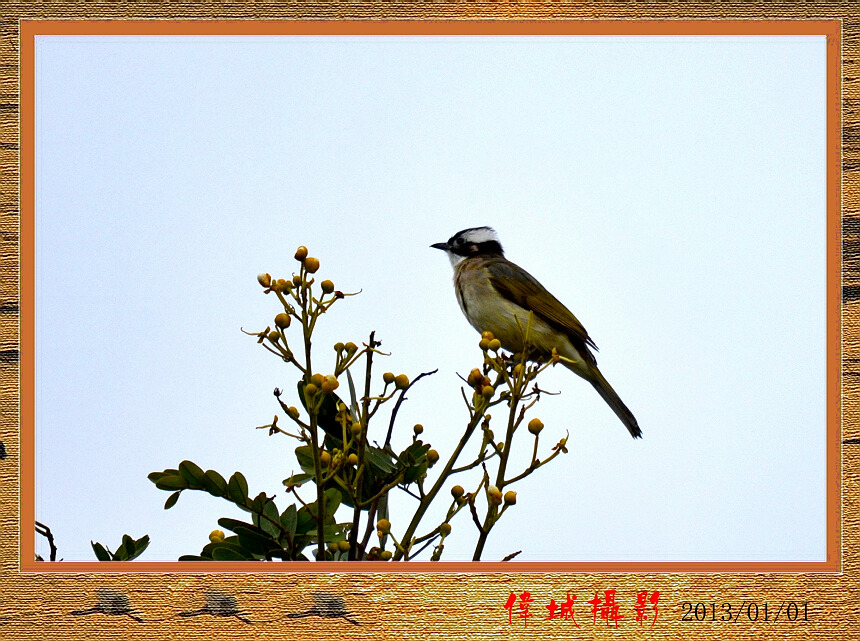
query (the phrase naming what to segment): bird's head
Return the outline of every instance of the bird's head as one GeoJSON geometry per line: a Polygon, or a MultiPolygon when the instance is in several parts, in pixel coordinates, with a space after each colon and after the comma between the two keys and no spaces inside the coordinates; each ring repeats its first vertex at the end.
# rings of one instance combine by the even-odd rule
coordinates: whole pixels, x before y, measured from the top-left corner
{"type": "Polygon", "coordinates": [[[454,235],[446,242],[434,244],[430,247],[446,251],[453,266],[466,258],[483,254],[492,254],[503,255],[503,249],[496,233],[491,227],[483,226],[462,230],[454,235]]]}

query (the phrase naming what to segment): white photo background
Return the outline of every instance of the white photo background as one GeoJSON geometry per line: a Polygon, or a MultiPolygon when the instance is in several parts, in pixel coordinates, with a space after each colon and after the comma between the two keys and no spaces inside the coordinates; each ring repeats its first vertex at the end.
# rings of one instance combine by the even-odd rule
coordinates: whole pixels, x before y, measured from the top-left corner
{"type": "MultiPolygon", "coordinates": [[[[292,393],[298,375],[239,330],[262,330],[279,310],[276,299],[262,295],[256,273],[290,276],[296,245],[306,244],[339,289],[363,293],[339,304],[319,324],[317,364],[323,371],[336,341],[364,342],[372,329],[391,355],[377,370],[411,375],[440,368],[413,389],[400,414],[402,446],[418,421],[436,450],[450,453],[467,419],[457,376],[480,364],[478,337],[457,309],[446,256],[428,247],[467,226],[495,226],[510,259],[525,267],[576,314],[599,346],[599,367],[640,421],[645,437],[636,442],[590,386],[560,367],[546,373],[541,387],[562,393],[537,404],[548,446],[569,431],[569,452],[516,486],[518,501],[493,531],[482,558],[495,561],[521,549],[518,560],[824,560],[825,550],[825,38],[820,37],[43,37],[37,42],[37,489],[36,517],[52,528],[64,560],[94,560],[90,540],[117,546],[123,533],[153,539],[142,560],[171,560],[200,551],[221,516],[243,517],[234,506],[203,493],[185,492],[173,510],[146,476],[187,459],[226,475],[241,469],[254,493],[265,490],[287,506],[282,480],[295,471],[294,440],[256,430],[276,413],[275,386],[292,393]]],[[[478,534],[466,511],[454,521],[443,560],[469,560],[478,534]]],[[[413,499],[403,496],[392,507],[394,532],[403,527],[413,499]]]]}

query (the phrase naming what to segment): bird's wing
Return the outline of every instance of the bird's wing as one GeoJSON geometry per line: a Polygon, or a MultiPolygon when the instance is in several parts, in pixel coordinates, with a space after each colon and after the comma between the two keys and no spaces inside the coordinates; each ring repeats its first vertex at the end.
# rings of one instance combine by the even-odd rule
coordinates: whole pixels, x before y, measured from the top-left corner
{"type": "Polygon", "coordinates": [[[573,314],[530,274],[515,264],[505,259],[489,261],[486,266],[491,283],[498,293],[515,304],[532,311],[537,315],[566,333],[576,342],[581,342],[596,350],[597,348],[584,327],[573,314]]]}

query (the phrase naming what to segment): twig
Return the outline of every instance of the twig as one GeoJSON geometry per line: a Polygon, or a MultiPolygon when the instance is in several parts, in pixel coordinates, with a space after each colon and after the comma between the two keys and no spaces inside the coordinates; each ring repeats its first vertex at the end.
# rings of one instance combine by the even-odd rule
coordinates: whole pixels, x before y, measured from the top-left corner
{"type": "Polygon", "coordinates": [[[384,449],[387,449],[390,445],[391,438],[397,413],[402,403],[405,399],[406,392],[422,378],[426,376],[434,374],[438,372],[438,368],[432,371],[421,373],[413,380],[409,384],[406,388],[402,390],[400,395],[392,411],[390,422],[385,442],[384,443],[384,449]]]}
{"type": "Polygon", "coordinates": [[[47,539],[50,550],[49,561],[56,561],[57,552],[57,548],[55,544],[53,535],[49,527],[36,520],[35,523],[35,531],[47,539]]]}

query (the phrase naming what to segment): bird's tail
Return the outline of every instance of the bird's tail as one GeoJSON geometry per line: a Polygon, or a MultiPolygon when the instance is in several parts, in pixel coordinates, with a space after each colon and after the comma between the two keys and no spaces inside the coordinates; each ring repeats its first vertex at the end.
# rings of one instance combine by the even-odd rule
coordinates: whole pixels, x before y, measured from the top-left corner
{"type": "Polygon", "coordinates": [[[596,390],[627,428],[633,438],[642,438],[642,432],[635,417],[622,401],[618,395],[596,367],[592,366],[589,371],[591,375],[588,379],[596,390]]]}

